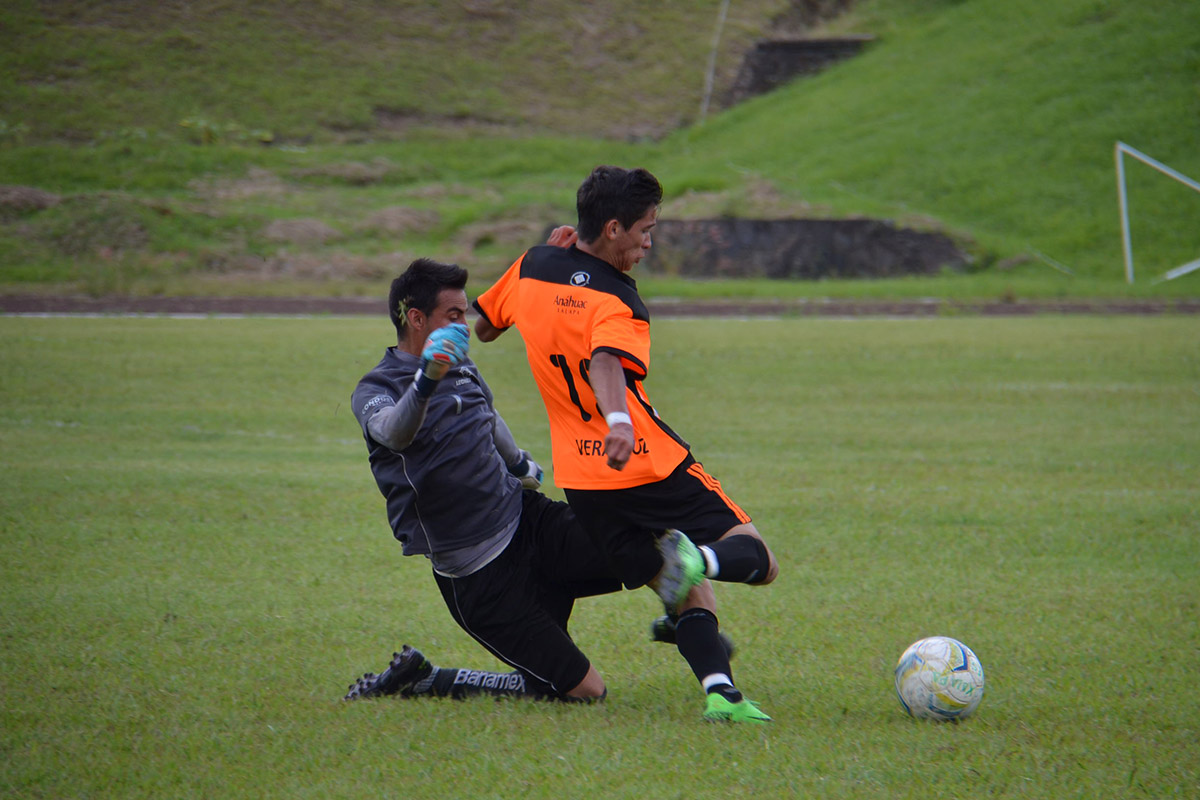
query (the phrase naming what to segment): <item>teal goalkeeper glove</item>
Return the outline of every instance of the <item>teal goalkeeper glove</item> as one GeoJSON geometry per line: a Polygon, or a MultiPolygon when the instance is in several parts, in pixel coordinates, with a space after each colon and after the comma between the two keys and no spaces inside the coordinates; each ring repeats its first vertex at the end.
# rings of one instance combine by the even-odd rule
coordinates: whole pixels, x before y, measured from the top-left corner
{"type": "Polygon", "coordinates": [[[416,382],[417,391],[420,396],[427,398],[433,393],[437,383],[451,367],[461,363],[466,359],[469,346],[469,330],[465,324],[457,323],[433,330],[426,340],[422,353],[423,365],[416,382]]]}
{"type": "Polygon", "coordinates": [[[457,365],[466,359],[469,347],[469,330],[465,324],[455,323],[432,331],[427,339],[421,356],[426,362],[435,361],[441,362],[451,366],[457,365]]]}

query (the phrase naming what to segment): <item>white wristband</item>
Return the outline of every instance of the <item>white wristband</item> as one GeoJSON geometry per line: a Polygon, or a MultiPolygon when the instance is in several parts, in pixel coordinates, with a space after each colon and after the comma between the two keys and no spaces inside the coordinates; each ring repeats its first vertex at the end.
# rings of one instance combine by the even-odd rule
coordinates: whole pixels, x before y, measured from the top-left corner
{"type": "Polygon", "coordinates": [[[608,413],[605,417],[605,421],[610,428],[619,423],[632,424],[631,418],[629,414],[624,412],[615,411],[608,413]]]}

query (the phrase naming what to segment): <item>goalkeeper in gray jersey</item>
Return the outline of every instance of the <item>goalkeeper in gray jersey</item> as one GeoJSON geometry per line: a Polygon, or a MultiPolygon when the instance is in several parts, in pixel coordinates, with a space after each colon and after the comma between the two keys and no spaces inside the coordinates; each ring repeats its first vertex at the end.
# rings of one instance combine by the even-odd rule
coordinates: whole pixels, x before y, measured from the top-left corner
{"type": "MultiPolygon", "coordinates": [[[[528,453],[520,449],[493,404],[493,395],[469,356],[465,269],[420,258],[391,284],[388,312],[397,332],[397,343],[357,385],[351,405],[362,429],[374,478],[385,499],[389,523],[405,555],[426,555],[448,610],[461,628],[514,671],[502,673],[432,666],[420,651],[405,645],[381,674],[368,673],[351,685],[346,699],[383,695],[460,697],[478,692],[557,699],[597,699],[606,695],[605,683],[568,634],[568,621],[576,598],[621,590],[615,571],[576,522],[568,506],[537,493],[543,473],[528,453]]],[[[661,593],[671,593],[684,568],[668,556],[653,586],[661,593]]],[[[651,537],[645,547],[659,558],[651,537]]]]}

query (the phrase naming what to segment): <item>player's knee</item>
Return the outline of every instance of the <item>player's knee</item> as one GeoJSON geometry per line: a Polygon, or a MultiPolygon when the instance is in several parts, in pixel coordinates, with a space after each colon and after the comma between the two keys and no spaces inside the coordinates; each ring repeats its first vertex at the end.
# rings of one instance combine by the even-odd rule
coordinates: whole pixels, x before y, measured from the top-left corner
{"type": "Polygon", "coordinates": [[[597,702],[605,699],[607,695],[607,689],[602,683],[599,688],[591,687],[577,687],[566,694],[567,700],[579,702],[597,702]]]}
{"type": "Polygon", "coordinates": [[[774,581],[779,571],[778,563],[753,524],[743,524],[735,527],[726,532],[719,540],[711,545],[711,554],[717,556],[719,564],[718,579],[755,585],[765,585],[774,581]]]}
{"type": "Polygon", "coordinates": [[[772,583],[778,575],[779,569],[778,563],[774,556],[761,538],[754,537],[755,547],[757,556],[760,566],[761,573],[763,576],[761,579],[749,582],[753,585],[764,585],[772,583]]]}
{"type": "Polygon", "coordinates": [[[598,688],[589,687],[580,691],[580,693],[573,696],[581,700],[593,702],[605,699],[607,695],[607,688],[602,682],[598,688]]]}
{"type": "Polygon", "coordinates": [[[603,680],[592,665],[582,681],[567,693],[568,698],[585,701],[596,701],[604,699],[608,692],[603,680]]]}

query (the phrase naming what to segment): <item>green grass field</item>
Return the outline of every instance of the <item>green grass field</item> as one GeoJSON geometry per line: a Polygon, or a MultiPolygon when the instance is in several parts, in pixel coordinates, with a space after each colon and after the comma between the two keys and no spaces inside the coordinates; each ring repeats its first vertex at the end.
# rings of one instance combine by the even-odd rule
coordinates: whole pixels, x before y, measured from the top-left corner
{"type": "MultiPolygon", "coordinates": [[[[409,641],[442,665],[497,666],[449,620],[423,561],[402,558],[389,532],[347,397],[392,337],[386,319],[0,318],[0,792],[9,797],[690,797],[1194,797],[1200,781],[1200,631],[1200,361],[1191,318],[1043,318],[1032,319],[656,321],[650,398],[770,539],[784,571],[772,587],[718,586],[724,627],[738,640],[737,680],[777,721],[765,730],[703,725],[698,687],[676,652],[646,639],[657,604],[647,591],[582,601],[572,631],[609,683],[609,701],[593,707],[476,702],[340,702],[346,683],[409,641]],[[989,675],[979,714],[959,725],[922,724],[905,717],[891,691],[891,667],[907,643],[931,633],[957,636],[976,649],[989,675]]],[[[518,440],[548,462],[544,417],[515,336],[473,349],[518,440]]]]}

